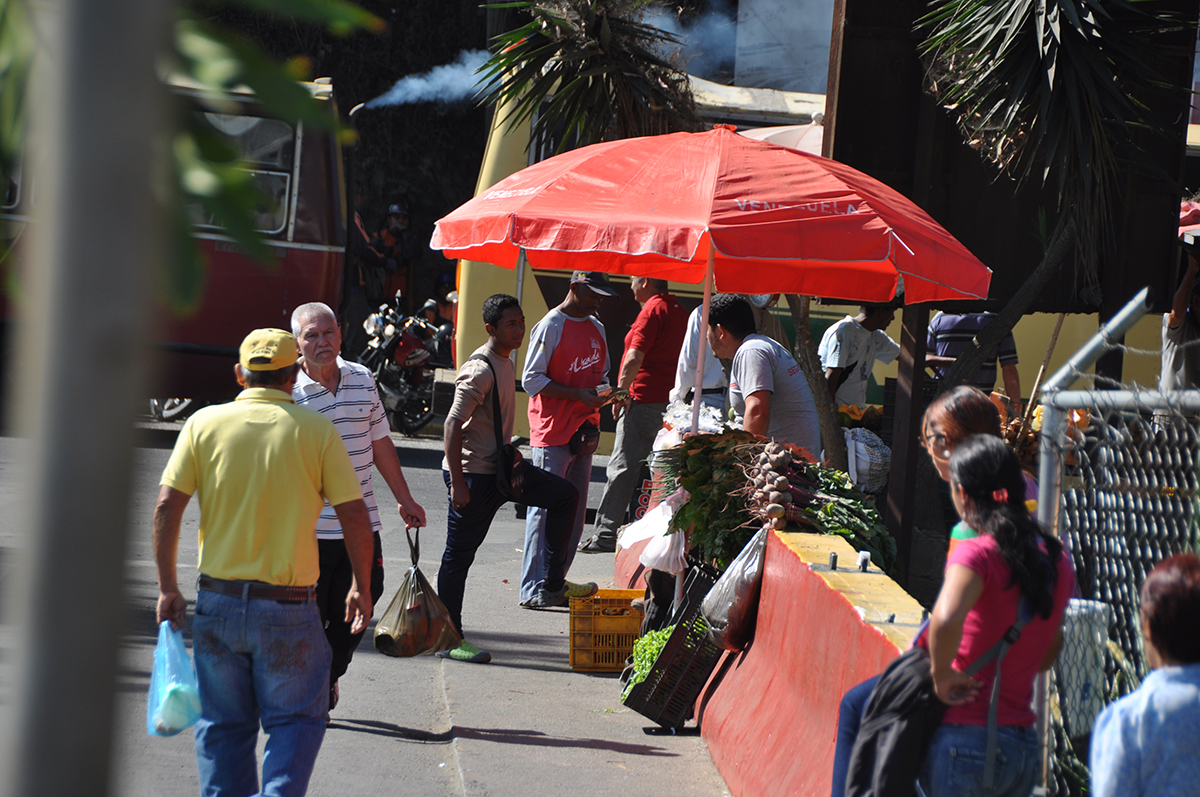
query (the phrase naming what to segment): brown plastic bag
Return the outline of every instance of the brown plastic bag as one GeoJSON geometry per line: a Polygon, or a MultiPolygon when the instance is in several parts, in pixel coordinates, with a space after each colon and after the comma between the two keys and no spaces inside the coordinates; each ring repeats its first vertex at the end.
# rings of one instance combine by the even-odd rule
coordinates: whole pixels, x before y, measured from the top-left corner
{"type": "Polygon", "coordinates": [[[379,652],[396,657],[409,657],[456,647],[463,641],[455,628],[447,610],[417,565],[419,557],[419,528],[416,543],[406,529],[413,565],[406,573],[401,585],[376,626],[373,643],[379,652]]]}

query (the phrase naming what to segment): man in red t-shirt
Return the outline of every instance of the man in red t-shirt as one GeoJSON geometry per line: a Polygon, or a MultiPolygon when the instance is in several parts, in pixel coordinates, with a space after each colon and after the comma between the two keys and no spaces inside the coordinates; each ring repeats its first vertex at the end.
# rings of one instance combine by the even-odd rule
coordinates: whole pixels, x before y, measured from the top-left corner
{"type": "Polygon", "coordinates": [[[629,396],[625,401],[613,404],[613,414],[617,422],[614,450],[607,469],[607,482],[597,513],[593,537],[580,545],[579,551],[594,553],[615,551],[617,529],[622,523],[636,484],[641,464],[651,452],[674,381],[675,368],[686,333],[688,313],[668,291],[667,281],[634,276],[631,285],[635,298],[643,306],[625,339],[625,350],[616,387],[629,391],[629,396]]]}
{"type": "MultiPolygon", "coordinates": [[[[571,451],[571,438],[588,422],[599,436],[600,408],[604,402],[597,389],[608,384],[609,359],[604,327],[594,316],[605,298],[617,295],[602,272],[574,272],[566,299],[535,325],[531,333],[521,383],[530,397],[528,409],[533,465],[574,483],[581,497],[567,546],[567,556],[563,572],[569,571],[584,528],[593,452],[571,451]]],[[[537,602],[547,576],[549,563],[545,534],[547,510],[531,507],[528,511],[519,604],[528,608],[541,608],[537,602]]]]}

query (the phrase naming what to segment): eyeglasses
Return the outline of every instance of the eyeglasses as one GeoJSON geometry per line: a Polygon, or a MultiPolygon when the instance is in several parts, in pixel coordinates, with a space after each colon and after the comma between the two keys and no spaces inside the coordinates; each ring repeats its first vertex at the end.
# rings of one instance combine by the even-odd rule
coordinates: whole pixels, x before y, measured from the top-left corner
{"type": "Polygon", "coordinates": [[[926,448],[931,457],[935,459],[944,461],[949,459],[951,454],[946,437],[942,434],[926,435],[923,431],[920,437],[921,445],[926,448]]]}

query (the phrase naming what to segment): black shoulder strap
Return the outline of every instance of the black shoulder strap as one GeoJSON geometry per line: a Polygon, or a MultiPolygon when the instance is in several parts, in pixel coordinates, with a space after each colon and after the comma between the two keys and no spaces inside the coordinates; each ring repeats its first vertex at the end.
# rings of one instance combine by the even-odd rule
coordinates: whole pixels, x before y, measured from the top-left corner
{"type": "Polygon", "coordinates": [[[994,776],[995,758],[998,747],[998,707],[1000,695],[1001,671],[1002,662],[1011,646],[1019,639],[1022,629],[1032,615],[1031,608],[1023,596],[1019,603],[1016,621],[998,641],[965,670],[965,674],[973,676],[994,659],[996,663],[996,669],[993,681],[988,712],[987,737],[987,749],[983,779],[984,788],[994,787],[994,776]]]}
{"type": "Polygon", "coordinates": [[[504,445],[501,416],[501,410],[498,395],[498,378],[493,365],[488,357],[482,354],[474,354],[467,359],[470,360],[483,360],[493,375],[493,386],[492,390],[494,423],[498,458],[502,455],[504,445]]]}

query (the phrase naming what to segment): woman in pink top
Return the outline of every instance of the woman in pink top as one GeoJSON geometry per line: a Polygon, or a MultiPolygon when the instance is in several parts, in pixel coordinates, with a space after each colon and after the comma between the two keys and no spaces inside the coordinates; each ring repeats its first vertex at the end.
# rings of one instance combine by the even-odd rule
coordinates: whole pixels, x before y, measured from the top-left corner
{"type": "Polygon", "coordinates": [[[1074,587],[1074,573],[1059,541],[1045,533],[1024,506],[1025,485],[1019,461],[1013,451],[999,438],[981,435],[970,438],[956,448],[950,460],[951,492],[960,515],[981,536],[961,542],[948,557],[944,582],[931,616],[928,640],[934,686],[939,698],[950,706],[930,746],[918,784],[924,797],[970,794],[974,797],[1026,797],[1032,792],[1040,758],[1032,701],[1034,676],[1050,667],[1060,651],[1063,612],[1074,587]],[[1023,598],[1031,617],[1002,662],[998,713],[999,739],[993,783],[985,787],[983,777],[986,756],[988,709],[997,666],[992,662],[973,678],[962,672],[998,641],[1016,620],[1023,598]]]}

